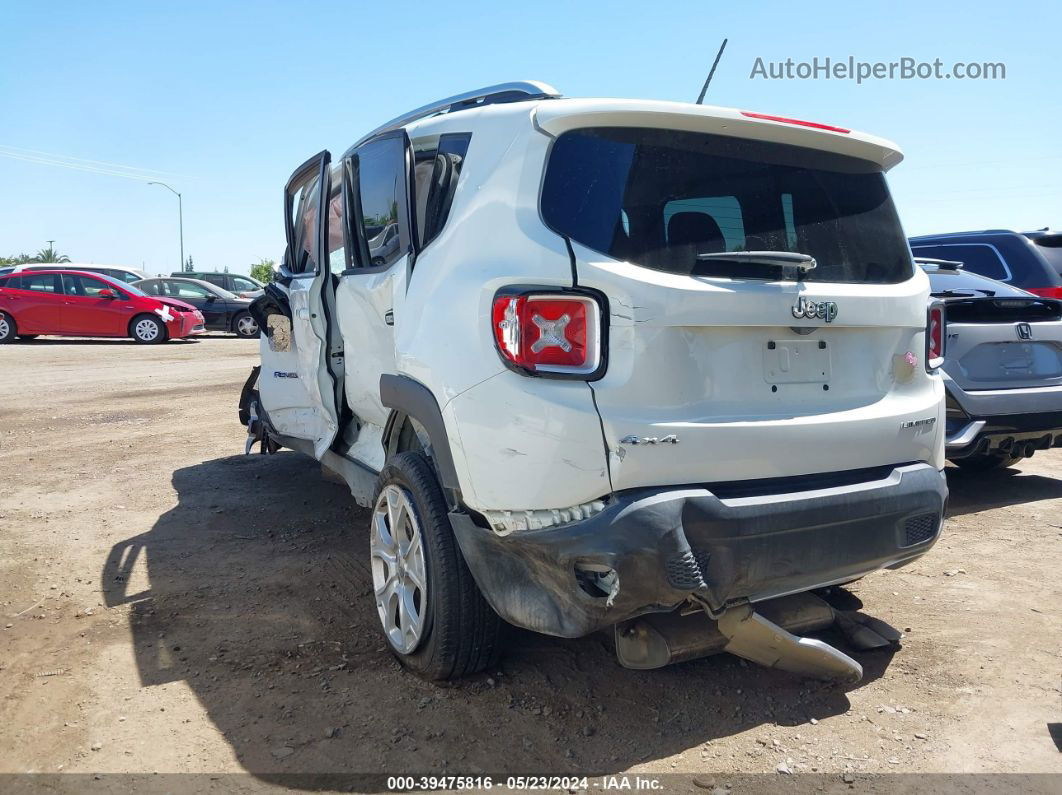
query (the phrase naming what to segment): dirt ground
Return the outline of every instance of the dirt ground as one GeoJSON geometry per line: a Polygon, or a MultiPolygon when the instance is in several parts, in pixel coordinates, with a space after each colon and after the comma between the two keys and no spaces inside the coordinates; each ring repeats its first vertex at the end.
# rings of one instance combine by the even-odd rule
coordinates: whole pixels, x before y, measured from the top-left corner
{"type": "Polygon", "coordinates": [[[949,469],[950,515],[943,538],[926,557],[902,570],[877,574],[849,587],[866,611],[906,631],[900,651],[856,654],[867,674],[855,687],[824,685],[719,656],[650,673],[620,669],[605,634],[567,642],[513,630],[498,670],[448,685],[429,684],[401,671],[378,633],[367,558],[367,514],[311,460],[293,453],[245,456],[235,408],[239,389],[257,357],[256,343],[218,336],[148,348],[121,341],[40,340],[0,348],[0,773],[241,773],[244,786],[327,787],[312,775],[361,773],[464,774],[688,774],[695,787],[722,786],[737,773],[818,773],[854,785],[874,773],[1062,773],[1062,452],[1043,453],[1007,473],[968,477],[949,469]]]}

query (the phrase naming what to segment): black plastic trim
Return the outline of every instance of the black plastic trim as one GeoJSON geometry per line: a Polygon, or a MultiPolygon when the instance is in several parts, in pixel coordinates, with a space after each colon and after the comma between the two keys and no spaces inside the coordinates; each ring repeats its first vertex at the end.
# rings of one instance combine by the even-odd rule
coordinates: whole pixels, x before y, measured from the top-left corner
{"type": "Polygon", "coordinates": [[[458,491],[459,484],[447,433],[439,405],[431,391],[422,384],[406,376],[389,374],[382,374],[380,380],[380,391],[381,401],[385,407],[399,411],[417,420],[427,431],[432,445],[432,457],[437,468],[444,488],[458,491]]]}
{"type": "Polygon", "coordinates": [[[722,499],[709,488],[647,489],[614,497],[603,511],[587,519],[541,530],[516,531],[503,536],[478,524],[467,512],[451,511],[450,518],[465,560],[488,602],[503,619],[522,628],[563,637],[578,637],[642,614],[670,610],[695,595],[717,612],[736,602],[766,600],[856,579],[878,569],[901,567],[925,553],[939,536],[948,490],[944,473],[927,463],[900,465],[868,482],[792,493],[778,493],[722,499]],[[590,567],[617,572],[615,591],[594,595],[581,588],[578,574],[590,567]],[[915,545],[908,545],[907,521],[929,515],[935,517],[934,535],[915,545]]]}

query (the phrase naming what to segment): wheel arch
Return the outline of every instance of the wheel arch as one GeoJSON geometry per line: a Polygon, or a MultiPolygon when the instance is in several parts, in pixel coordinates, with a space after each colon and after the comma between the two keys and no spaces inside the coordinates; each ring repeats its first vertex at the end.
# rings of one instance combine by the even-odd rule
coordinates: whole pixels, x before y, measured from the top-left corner
{"type": "Polygon", "coordinates": [[[403,451],[403,442],[409,440],[410,429],[416,433],[416,422],[427,435],[430,442],[430,450],[424,450],[436,468],[442,486],[448,493],[459,494],[459,483],[446,429],[438,402],[427,387],[407,376],[383,374],[380,380],[381,403],[391,411],[384,429],[382,441],[386,460],[403,451]]]}
{"type": "MultiPolygon", "coordinates": [[[[139,311],[131,317],[127,324],[127,335],[133,338],[134,334],[133,328],[136,322],[143,318],[150,318],[158,321],[158,316],[150,311],[147,310],[143,311],[139,311]]],[[[168,332],[166,325],[163,321],[162,324],[161,322],[162,328],[164,334],[168,332]]]]}

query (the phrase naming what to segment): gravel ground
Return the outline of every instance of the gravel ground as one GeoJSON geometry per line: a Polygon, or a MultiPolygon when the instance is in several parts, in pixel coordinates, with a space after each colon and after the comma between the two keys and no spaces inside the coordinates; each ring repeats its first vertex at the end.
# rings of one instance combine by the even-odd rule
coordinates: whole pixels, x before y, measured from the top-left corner
{"type": "MultiPolygon", "coordinates": [[[[43,339],[0,349],[0,773],[241,773],[241,787],[327,786],[285,774],[406,773],[684,774],[694,787],[712,787],[739,773],[820,773],[842,785],[872,780],[871,773],[1062,773],[1062,584],[1062,451],[1044,453],[1006,473],[970,477],[949,469],[950,515],[943,539],[925,558],[902,570],[877,574],[849,587],[866,611],[906,631],[898,652],[855,653],[867,673],[861,684],[847,688],[807,681],[719,656],[654,672],[628,672],[616,664],[607,635],[566,642],[514,630],[498,669],[447,686],[423,682],[401,671],[378,634],[367,556],[367,514],[311,460],[290,452],[245,457],[235,409],[239,388],[257,357],[257,343],[218,336],[148,348],[121,341],[43,339]]],[[[1058,786],[1058,777],[1033,788],[1058,786]]]]}

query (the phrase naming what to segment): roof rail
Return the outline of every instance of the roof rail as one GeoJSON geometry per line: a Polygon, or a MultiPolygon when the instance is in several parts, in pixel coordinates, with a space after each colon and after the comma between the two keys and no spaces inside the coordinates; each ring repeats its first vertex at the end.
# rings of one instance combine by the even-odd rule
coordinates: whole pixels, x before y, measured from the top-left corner
{"type": "Polygon", "coordinates": [[[495,85],[458,94],[423,106],[395,118],[362,137],[355,143],[353,148],[380,134],[394,130],[428,116],[488,105],[560,97],[560,92],[548,84],[538,81],[514,81],[495,85]]]}
{"type": "Polygon", "coordinates": [[[1018,234],[1012,230],[1000,228],[996,229],[971,230],[954,232],[936,233],[912,236],[910,239],[914,240],[926,238],[935,238],[961,236],[981,235],[988,234],[1018,234]]]}

